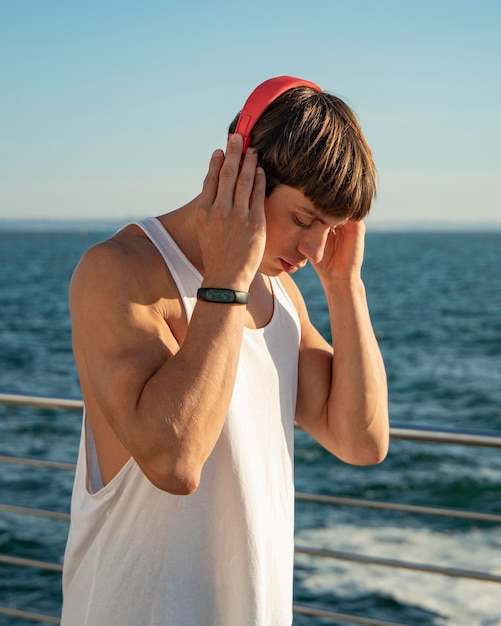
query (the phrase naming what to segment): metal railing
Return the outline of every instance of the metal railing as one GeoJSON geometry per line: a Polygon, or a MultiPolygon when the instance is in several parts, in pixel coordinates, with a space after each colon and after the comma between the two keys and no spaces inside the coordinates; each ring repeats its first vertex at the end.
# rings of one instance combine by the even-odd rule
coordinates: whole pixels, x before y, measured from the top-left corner
{"type": "MultiPolygon", "coordinates": [[[[295,553],[374,566],[390,567],[431,574],[495,583],[501,583],[501,576],[485,572],[440,566],[429,564],[377,557],[335,550],[319,549],[296,545],[295,553]]],[[[445,516],[465,520],[501,524],[501,515],[457,509],[423,506],[296,492],[296,500],[334,506],[346,506],[408,513],[419,515],[445,516]]],[[[495,448],[501,448],[501,434],[494,432],[466,431],[392,426],[391,439],[495,448]]],[[[0,404],[49,409],[81,410],[83,406],[82,400],[0,393],[0,404]]],[[[294,604],[293,610],[297,614],[372,626],[407,626],[396,622],[336,612],[314,607],[294,604]]],[[[0,564],[62,573],[62,566],[56,563],[0,554],[0,564]]],[[[69,471],[75,470],[75,464],[0,455],[0,463],[69,471]]],[[[0,512],[42,517],[52,519],[69,520],[69,513],[45,510],[0,503],[0,512]]],[[[15,609],[0,605],[0,614],[36,622],[59,624],[60,618],[27,610],[15,609]]]]}

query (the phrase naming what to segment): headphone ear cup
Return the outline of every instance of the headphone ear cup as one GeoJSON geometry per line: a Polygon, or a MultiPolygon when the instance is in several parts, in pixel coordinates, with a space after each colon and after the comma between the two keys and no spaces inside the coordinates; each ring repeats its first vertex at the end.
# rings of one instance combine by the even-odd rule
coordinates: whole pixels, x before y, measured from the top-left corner
{"type": "Polygon", "coordinates": [[[241,112],[235,128],[235,133],[241,134],[243,138],[243,155],[251,143],[251,133],[257,121],[269,105],[281,95],[291,88],[298,87],[308,87],[317,92],[322,92],[321,88],[313,82],[289,76],[282,76],[269,79],[256,87],[247,99],[241,112]]]}

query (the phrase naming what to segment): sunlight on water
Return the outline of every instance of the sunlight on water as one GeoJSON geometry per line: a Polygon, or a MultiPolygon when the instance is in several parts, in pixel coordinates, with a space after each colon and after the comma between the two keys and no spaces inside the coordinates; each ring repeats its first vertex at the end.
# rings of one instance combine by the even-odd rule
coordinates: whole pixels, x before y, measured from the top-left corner
{"type": "MultiPolygon", "coordinates": [[[[430,626],[448,624],[456,626],[493,626],[501,623],[501,595],[498,583],[489,583],[382,567],[361,565],[297,555],[296,562],[302,586],[314,594],[321,594],[324,600],[329,594],[344,596],[344,600],[370,594],[393,598],[398,604],[416,607],[430,614],[430,626]]],[[[334,528],[309,530],[300,532],[296,541],[297,546],[312,546],[417,563],[484,572],[501,575],[499,556],[501,549],[501,534],[497,528],[485,531],[473,530],[466,532],[438,533],[428,529],[410,529],[388,526],[383,528],[359,527],[339,525],[334,528]]]]}

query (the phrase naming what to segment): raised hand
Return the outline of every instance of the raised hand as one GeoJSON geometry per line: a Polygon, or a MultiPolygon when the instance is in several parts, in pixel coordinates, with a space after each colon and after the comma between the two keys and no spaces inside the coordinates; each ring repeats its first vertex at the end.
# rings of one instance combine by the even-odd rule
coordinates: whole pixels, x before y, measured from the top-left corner
{"type": "Polygon", "coordinates": [[[265,184],[265,173],[257,164],[257,153],[251,148],[247,149],[241,169],[239,166],[242,155],[242,136],[233,134],[228,142],[226,155],[220,150],[216,150],[212,156],[197,210],[197,226],[204,267],[204,284],[222,288],[231,288],[247,291],[262,261],[266,239],[266,226],[264,210],[265,184]]]}
{"type": "Polygon", "coordinates": [[[336,227],[335,231],[330,232],[327,238],[323,257],[320,262],[313,264],[321,279],[333,279],[348,280],[360,277],[364,253],[365,226],[363,222],[350,220],[345,223],[336,227]]]}

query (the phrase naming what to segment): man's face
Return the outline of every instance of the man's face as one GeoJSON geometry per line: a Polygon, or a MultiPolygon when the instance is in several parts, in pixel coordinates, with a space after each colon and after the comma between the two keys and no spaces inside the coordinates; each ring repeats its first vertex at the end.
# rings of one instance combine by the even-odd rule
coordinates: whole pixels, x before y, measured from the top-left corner
{"type": "Polygon", "coordinates": [[[290,274],[305,266],[308,260],[316,264],[322,259],[327,238],[330,232],[347,221],[347,219],[339,219],[326,216],[315,208],[311,201],[296,189],[285,185],[279,185],[265,200],[265,211],[267,228],[265,253],[260,268],[261,272],[268,275],[277,275],[283,272],[290,274]]]}

